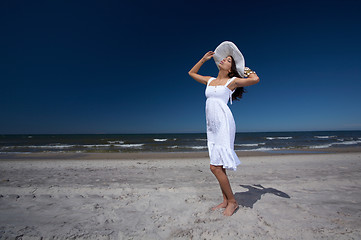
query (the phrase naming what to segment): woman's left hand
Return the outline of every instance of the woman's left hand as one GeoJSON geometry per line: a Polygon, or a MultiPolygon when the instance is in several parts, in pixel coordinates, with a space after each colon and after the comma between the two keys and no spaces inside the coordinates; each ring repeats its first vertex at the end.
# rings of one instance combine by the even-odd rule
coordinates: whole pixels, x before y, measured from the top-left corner
{"type": "Polygon", "coordinates": [[[212,58],[215,53],[213,51],[209,51],[204,55],[203,59],[206,61],[207,61],[211,58],[212,58]]]}

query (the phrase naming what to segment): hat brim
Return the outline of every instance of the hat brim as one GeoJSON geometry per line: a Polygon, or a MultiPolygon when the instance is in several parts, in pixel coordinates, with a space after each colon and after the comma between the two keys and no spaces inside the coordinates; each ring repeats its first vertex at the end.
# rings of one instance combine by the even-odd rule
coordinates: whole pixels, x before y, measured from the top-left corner
{"type": "Polygon", "coordinates": [[[225,58],[230,55],[232,56],[235,62],[236,66],[238,72],[241,77],[245,77],[244,73],[245,63],[244,57],[240,51],[234,43],[229,41],[224,41],[215,49],[214,53],[213,58],[219,70],[219,65],[221,61],[225,58]]]}

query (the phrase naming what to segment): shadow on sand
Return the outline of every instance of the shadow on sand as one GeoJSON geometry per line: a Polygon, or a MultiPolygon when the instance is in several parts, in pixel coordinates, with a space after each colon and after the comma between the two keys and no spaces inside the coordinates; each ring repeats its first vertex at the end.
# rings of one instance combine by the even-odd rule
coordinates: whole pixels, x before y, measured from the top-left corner
{"type": "Polygon", "coordinates": [[[236,192],[234,195],[236,200],[240,206],[246,207],[253,208],[253,206],[257,201],[261,199],[262,195],[267,194],[265,193],[270,193],[280,197],[286,198],[290,198],[291,197],[287,194],[283,192],[273,188],[265,188],[261,185],[260,184],[257,184],[253,185],[240,185],[241,187],[246,188],[249,190],[246,192],[236,192]]]}

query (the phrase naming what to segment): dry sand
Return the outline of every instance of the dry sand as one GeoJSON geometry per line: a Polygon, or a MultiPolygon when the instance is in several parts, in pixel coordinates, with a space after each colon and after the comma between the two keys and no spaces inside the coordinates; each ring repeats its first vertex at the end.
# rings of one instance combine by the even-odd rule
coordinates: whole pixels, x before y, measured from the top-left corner
{"type": "Polygon", "coordinates": [[[222,198],[218,183],[209,170],[209,159],[205,158],[121,160],[117,159],[69,160],[56,159],[30,160],[24,159],[0,161],[0,239],[93,239],[361,239],[361,153],[347,153],[252,156],[244,156],[239,159],[243,162],[236,172],[228,172],[232,187],[240,208],[232,217],[224,217],[221,210],[211,211],[210,208],[220,202],[222,198]]]}

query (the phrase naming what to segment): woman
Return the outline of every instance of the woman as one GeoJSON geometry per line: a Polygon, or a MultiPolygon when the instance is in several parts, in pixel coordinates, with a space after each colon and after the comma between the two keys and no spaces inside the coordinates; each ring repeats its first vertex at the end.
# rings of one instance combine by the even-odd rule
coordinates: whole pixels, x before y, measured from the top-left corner
{"type": "Polygon", "coordinates": [[[217,179],[223,194],[223,202],[211,209],[225,208],[223,214],[230,217],[239,207],[235,199],[226,173],[226,169],[236,170],[237,166],[240,162],[234,150],[234,142],[236,129],[234,120],[231,112],[227,105],[229,98],[231,102],[241,97],[244,91],[243,87],[255,84],[260,81],[256,73],[247,68],[245,70],[243,56],[235,45],[231,42],[224,42],[216,48],[215,52],[210,51],[206,53],[202,59],[189,71],[189,75],[197,81],[203,84],[207,85],[205,94],[207,98],[206,105],[207,137],[207,142],[210,159],[210,169],[217,179]],[[217,78],[209,76],[204,76],[197,74],[201,66],[213,56],[219,70],[217,78]],[[248,76],[246,79],[240,76],[248,76]]]}

